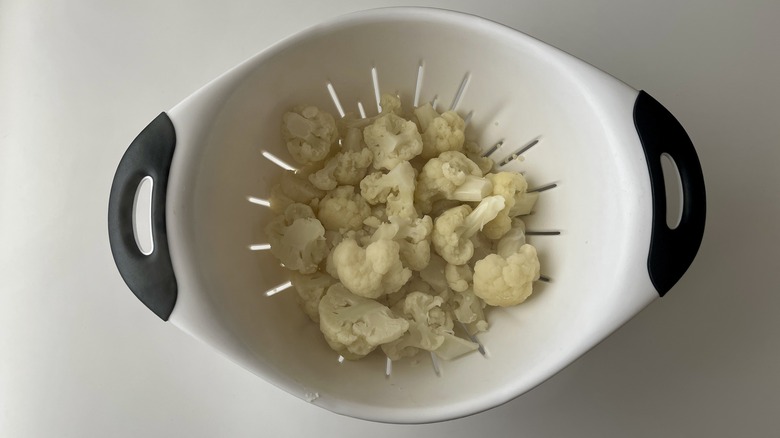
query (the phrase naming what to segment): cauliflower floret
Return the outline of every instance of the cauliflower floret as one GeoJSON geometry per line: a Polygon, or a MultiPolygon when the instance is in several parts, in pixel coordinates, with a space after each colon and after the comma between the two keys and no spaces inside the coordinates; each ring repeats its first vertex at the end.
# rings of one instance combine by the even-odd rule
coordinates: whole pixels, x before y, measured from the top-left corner
{"type": "Polygon", "coordinates": [[[335,268],[338,279],[352,292],[360,296],[371,298],[377,298],[385,294],[398,291],[411,277],[411,272],[408,268],[404,268],[399,255],[400,248],[397,242],[387,239],[378,239],[362,249],[354,239],[348,238],[337,245],[331,253],[332,263],[335,268]]]}
{"type": "MultiPolygon", "coordinates": [[[[372,242],[383,239],[396,241],[399,245],[399,254],[404,266],[414,271],[418,271],[426,267],[429,263],[431,253],[430,248],[429,236],[433,226],[431,218],[428,216],[411,220],[397,216],[391,216],[388,223],[379,223],[376,228],[371,238],[365,243],[372,242]]],[[[374,225],[375,221],[366,220],[374,225]]]]}
{"type": "Polygon", "coordinates": [[[469,288],[473,280],[473,274],[470,267],[466,264],[462,265],[455,265],[448,263],[445,267],[445,277],[448,285],[453,291],[462,292],[469,288]]]}
{"type": "Polygon", "coordinates": [[[475,264],[474,281],[474,293],[488,304],[494,306],[508,307],[522,303],[531,295],[534,281],[538,280],[540,275],[540,267],[536,250],[533,246],[526,244],[521,246],[517,252],[507,257],[497,254],[491,254],[475,264]]]}
{"type": "Polygon", "coordinates": [[[270,251],[289,269],[305,273],[312,273],[316,271],[320,262],[329,254],[324,234],[325,230],[320,222],[316,218],[311,208],[303,204],[293,203],[286,208],[285,214],[275,218],[266,226],[265,231],[268,240],[271,246],[270,251]]]}
{"type": "Polygon", "coordinates": [[[422,139],[414,123],[392,113],[388,113],[378,118],[370,125],[365,128],[363,132],[365,142],[374,156],[373,166],[378,169],[385,169],[390,170],[403,161],[407,161],[420,154],[422,150],[422,139]]]}
{"type": "Polygon", "coordinates": [[[312,105],[305,107],[296,107],[291,111],[284,114],[282,126],[282,137],[292,157],[301,164],[307,164],[323,160],[329,154],[332,144],[339,138],[334,118],[329,114],[312,105]]]}
{"type": "Polygon", "coordinates": [[[323,168],[309,176],[309,181],[316,187],[321,190],[332,190],[338,185],[356,185],[362,180],[371,164],[373,159],[373,155],[368,149],[363,149],[359,151],[343,151],[338,153],[333,157],[328,160],[323,168]]]}
{"type": "Polygon", "coordinates": [[[453,314],[456,320],[464,324],[471,334],[486,331],[488,326],[483,310],[486,304],[480,298],[476,296],[471,288],[462,291],[454,292],[449,302],[453,310],[453,314]]]}
{"type": "Polygon", "coordinates": [[[470,238],[483,228],[484,224],[495,218],[504,206],[504,199],[500,196],[490,196],[483,199],[473,211],[469,205],[462,205],[446,211],[435,220],[432,235],[432,243],[435,251],[449,263],[456,265],[466,264],[474,254],[474,246],[470,238]]]}
{"type": "Polygon", "coordinates": [[[286,208],[293,203],[299,203],[308,204],[314,200],[324,196],[324,192],[313,186],[306,178],[302,178],[292,171],[286,171],[282,173],[278,184],[271,189],[269,200],[271,210],[279,214],[283,214],[286,208]]]}
{"type": "Polygon", "coordinates": [[[463,154],[456,151],[442,152],[437,158],[430,159],[424,166],[419,176],[415,194],[416,205],[424,214],[431,211],[433,202],[442,199],[458,200],[468,202],[478,202],[491,193],[493,184],[488,180],[482,177],[482,173],[478,166],[463,154]]]}
{"type": "Polygon", "coordinates": [[[393,309],[396,314],[403,317],[409,321],[409,327],[408,332],[398,339],[381,345],[383,352],[392,360],[413,356],[421,349],[438,353],[440,348],[449,340],[444,358],[449,359],[477,349],[478,345],[466,341],[466,345],[453,335],[453,321],[442,308],[443,298],[416,291],[408,294],[403,301],[396,304],[393,309]],[[464,346],[460,352],[455,352],[452,347],[454,343],[464,346]]]}
{"type": "Polygon", "coordinates": [[[348,142],[353,143],[349,141],[349,129],[359,129],[361,134],[361,142],[362,140],[362,132],[364,128],[373,123],[377,119],[382,116],[391,113],[400,116],[402,112],[400,97],[390,94],[383,94],[380,98],[380,104],[381,110],[377,115],[370,117],[363,117],[359,114],[355,113],[348,113],[336,122],[340,134],[344,139],[344,143],[348,142]]]}
{"type": "Polygon", "coordinates": [[[429,102],[414,111],[421,128],[423,147],[420,157],[428,159],[433,158],[446,151],[456,151],[463,152],[465,137],[464,133],[465,127],[465,122],[458,114],[453,111],[447,111],[439,115],[433,108],[429,102]]]}
{"type": "Polygon", "coordinates": [[[320,201],[319,206],[318,217],[325,229],[330,230],[334,230],[346,229],[357,230],[363,228],[363,221],[371,215],[371,208],[360,194],[355,192],[354,186],[340,186],[329,193],[320,201]]]}
{"type": "Polygon", "coordinates": [[[373,205],[386,202],[385,216],[400,216],[408,218],[414,218],[419,217],[414,205],[415,181],[415,171],[408,162],[401,162],[386,174],[379,172],[373,172],[360,181],[361,194],[366,201],[373,205]]]}
{"type": "Polygon", "coordinates": [[[525,224],[520,218],[512,218],[510,230],[501,238],[496,246],[496,253],[505,258],[506,258],[518,252],[521,247],[526,244],[525,233],[525,224]]]}
{"type": "Polygon", "coordinates": [[[509,217],[520,216],[530,214],[539,196],[539,192],[518,192],[515,196],[515,203],[513,207],[509,210],[509,217]]]}
{"type": "Polygon", "coordinates": [[[485,225],[483,232],[488,238],[496,240],[501,238],[511,228],[511,217],[510,213],[514,208],[518,199],[524,197],[527,187],[527,183],[525,179],[521,174],[514,172],[501,172],[493,174],[489,174],[485,177],[492,182],[493,189],[492,194],[504,197],[505,203],[505,207],[495,219],[485,225]]]}
{"type": "Polygon", "coordinates": [[[429,237],[433,227],[433,223],[430,216],[425,216],[411,220],[404,217],[396,216],[389,217],[390,222],[399,228],[394,239],[399,242],[400,248],[400,255],[404,265],[414,271],[420,271],[429,265],[431,254],[429,237]]]}
{"type": "Polygon", "coordinates": [[[494,160],[489,157],[482,156],[482,151],[477,142],[470,140],[466,140],[464,144],[465,154],[469,159],[478,165],[484,176],[491,172],[495,164],[494,160]]]}
{"type": "Polygon", "coordinates": [[[313,322],[319,322],[319,303],[326,290],[332,285],[338,281],[331,276],[320,272],[316,272],[312,274],[303,274],[293,271],[291,274],[291,282],[297,293],[296,300],[301,308],[309,317],[313,322]]]}
{"type": "Polygon", "coordinates": [[[375,301],[357,296],[348,291],[342,284],[337,283],[329,287],[319,304],[319,315],[320,329],[329,345],[347,359],[357,359],[370,353],[379,345],[394,341],[401,337],[409,329],[409,323],[403,318],[395,317],[389,308],[375,301]]]}

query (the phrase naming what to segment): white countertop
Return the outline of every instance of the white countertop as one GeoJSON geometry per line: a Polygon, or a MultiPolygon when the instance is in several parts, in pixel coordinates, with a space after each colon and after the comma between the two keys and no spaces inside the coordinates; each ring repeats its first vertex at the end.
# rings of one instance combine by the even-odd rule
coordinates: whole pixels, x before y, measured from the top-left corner
{"type": "Polygon", "coordinates": [[[768,1],[537,1],[423,2],[430,5],[470,12],[507,24],[566,51],[653,95],[675,114],[692,137],[704,169],[708,194],[708,223],[700,254],[687,274],[663,300],[657,300],[615,334],[546,383],[504,406],[464,419],[419,427],[376,424],[338,416],[283,393],[162,321],[140,304],[119,278],[108,247],[106,209],[111,177],[126,146],[149,121],[214,77],[277,40],[321,20],[353,10],[400,3],[376,1],[291,1],[281,5],[258,1],[99,1],[41,2],[6,0],[0,2],[0,407],[0,437],[149,437],[350,436],[395,437],[410,434],[429,437],[460,436],[599,437],[776,436],[780,427],[780,249],[780,193],[779,186],[780,58],[778,54],[780,3],[768,1]]]}

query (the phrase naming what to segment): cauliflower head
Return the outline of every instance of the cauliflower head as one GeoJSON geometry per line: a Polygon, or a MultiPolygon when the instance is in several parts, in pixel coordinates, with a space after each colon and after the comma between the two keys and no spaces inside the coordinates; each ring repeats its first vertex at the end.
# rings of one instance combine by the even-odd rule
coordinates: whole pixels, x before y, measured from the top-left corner
{"type": "Polygon", "coordinates": [[[337,283],[329,287],[318,305],[320,329],[329,345],[347,359],[357,359],[363,357],[372,351],[379,345],[394,341],[402,336],[410,328],[407,319],[396,317],[389,308],[375,301],[358,296],[352,293],[341,284],[337,283]]]}
{"type": "Polygon", "coordinates": [[[339,137],[334,118],[329,113],[325,112],[314,106],[297,107],[283,115],[282,136],[291,155],[297,162],[305,165],[325,159],[329,153],[332,145],[339,137]]]}
{"type": "Polygon", "coordinates": [[[462,265],[468,263],[474,253],[474,245],[470,238],[476,234],[488,222],[494,219],[504,207],[504,199],[500,196],[490,196],[483,199],[473,211],[469,205],[462,205],[448,210],[441,214],[434,222],[434,228],[431,235],[434,249],[446,261],[454,265],[462,265]]]}
{"type": "Polygon", "coordinates": [[[364,248],[360,247],[354,239],[348,238],[337,245],[331,253],[332,263],[339,279],[348,290],[357,295],[368,298],[378,298],[382,295],[398,291],[411,277],[411,271],[403,266],[399,253],[400,247],[398,243],[392,240],[380,239],[370,243],[364,248]]]}
{"type": "Polygon", "coordinates": [[[445,199],[469,202],[478,202],[490,194],[492,190],[492,183],[482,176],[482,172],[478,166],[461,152],[454,151],[442,152],[437,158],[430,159],[423,167],[418,177],[417,187],[415,193],[415,201],[424,214],[431,211],[433,202],[438,200],[445,199]]]}
{"type": "Polygon", "coordinates": [[[278,216],[266,226],[265,233],[271,246],[270,250],[287,268],[307,274],[315,272],[320,262],[327,257],[328,253],[327,243],[324,237],[325,230],[321,223],[316,218],[311,208],[305,204],[293,203],[287,207],[284,215],[278,216]]]}
{"type": "Polygon", "coordinates": [[[371,215],[371,209],[362,196],[356,192],[354,186],[340,186],[323,197],[318,206],[318,217],[325,229],[337,231],[343,229],[358,230],[363,227],[363,221],[371,215]]]}
{"type": "Polygon", "coordinates": [[[526,244],[521,246],[517,252],[505,258],[498,254],[491,254],[475,263],[473,290],[475,295],[484,300],[488,305],[506,307],[522,303],[531,295],[533,288],[533,282],[539,279],[540,273],[540,267],[536,250],[533,246],[526,244]]]}
{"type": "Polygon", "coordinates": [[[374,156],[373,166],[378,169],[385,169],[390,170],[403,161],[407,161],[420,154],[422,150],[422,140],[415,124],[393,113],[389,113],[379,117],[371,124],[364,129],[363,134],[364,141],[374,156]]]}

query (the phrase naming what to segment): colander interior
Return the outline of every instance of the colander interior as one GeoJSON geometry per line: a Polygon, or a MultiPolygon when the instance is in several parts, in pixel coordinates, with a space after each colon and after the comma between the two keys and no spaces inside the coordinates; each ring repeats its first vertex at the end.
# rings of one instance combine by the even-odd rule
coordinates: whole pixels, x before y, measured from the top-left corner
{"type": "Polygon", "coordinates": [[[213,82],[169,113],[180,134],[168,195],[171,251],[180,285],[180,297],[170,321],[214,345],[256,374],[296,395],[337,412],[370,419],[409,422],[441,420],[480,411],[513,398],[550,376],[611,332],[653,297],[636,277],[643,265],[649,240],[649,183],[630,114],[636,91],[576,59],[517,32],[475,17],[436,11],[387,10],[352,17],[310,30],[276,45],[213,82]],[[469,121],[469,134],[487,151],[500,142],[504,145],[491,155],[498,163],[538,139],[516,159],[509,159],[501,168],[524,172],[531,188],[555,187],[543,191],[533,214],[525,218],[529,231],[556,233],[529,236],[528,241],[538,247],[543,273],[551,282],[536,282],[534,296],[518,307],[489,311],[490,330],[478,337],[488,354],[474,353],[450,362],[439,361],[437,375],[429,355],[394,362],[388,377],[385,357],[379,353],[358,362],[343,361],[326,345],[317,327],[296,306],[293,289],[282,290],[289,280],[284,270],[266,248],[263,227],[273,214],[264,204],[285,163],[296,166],[280,140],[281,115],[292,106],[309,102],[340,116],[333,94],[345,112],[358,112],[358,102],[369,116],[377,112],[376,91],[398,93],[405,107],[435,99],[439,110],[454,108],[469,121]]]}

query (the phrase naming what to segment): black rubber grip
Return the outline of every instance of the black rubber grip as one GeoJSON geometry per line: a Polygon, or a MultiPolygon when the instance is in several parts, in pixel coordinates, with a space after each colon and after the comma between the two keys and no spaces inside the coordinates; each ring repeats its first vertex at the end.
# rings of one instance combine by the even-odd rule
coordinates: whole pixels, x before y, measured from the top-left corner
{"type": "Polygon", "coordinates": [[[701,243],[705,226],[706,212],[706,195],[703,175],[700,163],[693,145],[685,130],[672,114],[646,92],[640,91],[634,106],[634,122],[643,146],[649,170],[653,201],[652,234],[648,258],[648,269],[651,280],[659,295],[663,296],[683,275],[695,258],[701,243]],[[661,155],[667,153],[674,161],[679,172],[682,187],[683,203],[680,224],[672,230],[666,223],[667,204],[664,179],[661,163],[661,155]]]}
{"type": "Polygon", "coordinates": [[[175,306],[177,295],[177,285],[170,257],[167,235],[165,209],[168,178],[176,141],[175,130],[170,118],[163,112],[142,131],[129,146],[121,160],[114,177],[109,198],[108,223],[110,246],[117,267],[122,277],[130,289],[145,305],[166,322],[175,306]],[[151,208],[153,247],[152,254],[144,255],[138,247],[134,237],[133,220],[135,195],[141,180],[148,176],[153,179],[151,208]]]}

